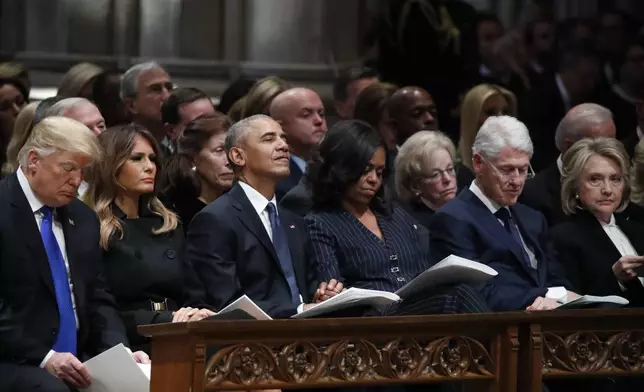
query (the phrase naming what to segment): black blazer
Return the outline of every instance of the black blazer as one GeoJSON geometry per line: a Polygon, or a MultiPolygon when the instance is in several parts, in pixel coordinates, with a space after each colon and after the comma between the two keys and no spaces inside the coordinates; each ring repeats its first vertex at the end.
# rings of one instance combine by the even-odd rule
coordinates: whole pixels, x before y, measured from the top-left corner
{"type": "Polygon", "coordinates": [[[276,188],[275,195],[278,202],[283,198],[286,193],[297,185],[300,181],[304,173],[291,157],[289,162],[290,176],[278,183],[276,188]]]}
{"type": "Polygon", "coordinates": [[[138,334],[137,326],[141,325],[172,322],[172,311],[176,310],[184,304],[182,252],[184,237],[181,227],[169,233],[155,236],[151,231],[162,226],[163,222],[161,217],[152,213],[142,204],[138,219],[129,219],[115,204],[111,206],[116,217],[120,219],[123,227],[123,238],[114,237],[110,240],[108,248],[104,255],[106,279],[114,295],[127,330],[128,337],[134,349],[149,350],[149,339],[138,334]],[[161,303],[167,300],[168,308],[164,311],[153,311],[151,301],[161,303]]]}
{"type": "MultiPolygon", "coordinates": [[[[613,264],[621,258],[621,254],[605,232],[600,223],[593,215],[585,211],[581,211],[571,217],[569,221],[556,226],[551,230],[550,235],[557,253],[557,258],[563,266],[572,285],[579,293],[602,296],[611,295],[625,296],[634,306],[644,306],[644,288],[636,279],[625,286],[628,290],[622,291],[615,276],[612,271],[613,264]]],[[[616,225],[623,231],[639,255],[644,255],[644,225],[615,215],[616,225]]]]}
{"type": "MultiPolygon", "coordinates": [[[[5,362],[38,366],[53,346],[59,329],[59,315],[49,263],[35,218],[15,172],[0,183],[0,208],[4,211],[0,215],[0,348],[0,362],[5,362]]],[[[99,244],[99,223],[95,213],[79,200],[73,200],[69,205],[56,209],[57,219],[63,225],[67,256],[69,262],[77,315],[79,320],[78,341],[78,356],[81,361],[121,343],[128,345],[124,326],[115,306],[113,297],[106,291],[102,274],[103,254],[99,244]]]]}
{"type": "Polygon", "coordinates": [[[302,217],[308,214],[312,207],[312,197],[310,189],[302,179],[297,185],[286,193],[279,203],[279,206],[292,212],[302,217]]]}
{"type": "Polygon", "coordinates": [[[413,201],[408,203],[403,203],[399,204],[406,210],[406,212],[410,215],[417,221],[427,229],[429,229],[430,222],[436,212],[430,208],[426,205],[419,201],[413,201]]]}
{"type": "Polygon", "coordinates": [[[562,189],[560,172],[555,161],[532,179],[526,182],[525,186],[519,200],[522,203],[542,213],[551,227],[567,220],[567,217],[563,211],[562,207],[561,194],[562,189]]]}
{"type": "Polygon", "coordinates": [[[631,132],[628,137],[625,138],[622,142],[630,158],[633,159],[635,153],[635,149],[640,140],[638,135],[636,129],[635,130],[631,130],[631,132]]]}
{"type": "MultiPolygon", "coordinates": [[[[235,184],[229,192],[211,203],[195,216],[188,231],[185,250],[186,261],[193,266],[201,282],[194,282],[188,285],[191,306],[208,307],[218,311],[244,294],[245,294],[273,318],[285,318],[297,313],[292,303],[290,290],[279,263],[275,249],[257,213],[239,184],[235,184]]],[[[279,206],[278,211],[281,223],[288,238],[291,257],[298,287],[305,303],[310,302],[317,287],[315,276],[315,268],[307,263],[311,260],[310,245],[303,219],[279,206]]]]}
{"type": "Polygon", "coordinates": [[[457,187],[459,192],[464,189],[467,189],[475,178],[475,176],[471,169],[464,165],[460,162],[455,164],[456,171],[457,183],[457,187]]]}

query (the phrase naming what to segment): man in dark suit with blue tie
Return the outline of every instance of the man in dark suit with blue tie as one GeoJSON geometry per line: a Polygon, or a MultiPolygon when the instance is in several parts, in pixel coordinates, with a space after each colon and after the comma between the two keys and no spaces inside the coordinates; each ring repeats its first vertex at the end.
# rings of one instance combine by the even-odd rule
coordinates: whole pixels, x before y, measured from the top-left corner
{"type": "MultiPolygon", "coordinates": [[[[81,361],[121,343],[127,344],[125,329],[117,311],[112,296],[107,292],[100,272],[103,252],[99,245],[99,223],[95,213],[76,198],[84,167],[95,157],[100,156],[101,150],[95,137],[86,126],[68,118],[50,117],[36,125],[29,140],[25,144],[18,155],[20,166],[17,171],[0,183],[0,208],[3,212],[0,216],[0,390],[60,392],[69,391],[71,387],[88,387],[91,382],[91,376],[81,361]]],[[[139,362],[149,362],[146,353],[138,352],[132,355],[139,362]]]]}
{"type": "Polygon", "coordinates": [[[326,134],[327,130],[324,107],[319,95],[315,91],[299,87],[287,90],[275,97],[270,106],[270,115],[282,128],[288,139],[288,145],[290,152],[290,159],[289,163],[290,175],[278,182],[276,190],[276,198],[278,203],[286,193],[297,185],[306,171],[306,166],[312,150],[326,134]]]}
{"type": "Polygon", "coordinates": [[[542,214],[517,202],[530,171],[530,160],[533,150],[528,131],[524,124],[511,116],[489,117],[478,132],[473,147],[473,167],[476,177],[468,189],[464,189],[457,198],[449,202],[435,214],[430,227],[431,249],[436,260],[453,254],[486,264],[498,271],[498,276],[481,285],[481,292],[494,311],[517,310],[539,310],[552,309],[563,303],[579,297],[573,290],[547,242],[547,223],[542,214]]]}
{"type": "Polygon", "coordinates": [[[245,294],[273,318],[287,318],[307,308],[311,302],[319,302],[323,296],[342,291],[342,284],[334,282],[317,284],[315,267],[307,263],[311,260],[309,241],[304,221],[293,213],[276,206],[276,184],[289,175],[289,150],[281,126],[267,115],[256,115],[234,124],[228,132],[225,143],[229,161],[236,175],[237,182],[229,192],[206,207],[194,217],[187,234],[186,249],[186,262],[191,263],[201,281],[188,284],[190,291],[190,304],[219,310],[245,294]]]}

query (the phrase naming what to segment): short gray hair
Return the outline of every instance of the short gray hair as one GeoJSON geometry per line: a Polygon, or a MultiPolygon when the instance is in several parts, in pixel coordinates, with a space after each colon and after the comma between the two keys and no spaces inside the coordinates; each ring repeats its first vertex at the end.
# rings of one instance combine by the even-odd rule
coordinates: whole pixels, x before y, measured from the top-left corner
{"type": "MultiPolygon", "coordinates": [[[[262,120],[268,120],[275,121],[270,116],[262,114],[257,114],[243,119],[233,124],[229,129],[226,135],[224,146],[227,156],[233,147],[238,147],[241,141],[249,131],[256,128],[256,122],[262,120]]],[[[229,162],[232,167],[236,166],[231,162],[229,157],[229,162]]]]}
{"type": "Polygon", "coordinates": [[[483,124],[477,134],[472,147],[473,154],[479,154],[488,159],[496,157],[502,148],[507,147],[514,148],[528,153],[531,158],[533,154],[533,145],[527,127],[520,121],[513,117],[507,116],[490,116],[483,124]]]}
{"type": "Polygon", "coordinates": [[[600,105],[593,103],[584,103],[574,107],[568,111],[557,127],[555,137],[555,144],[558,150],[562,152],[564,140],[568,138],[573,144],[578,141],[586,137],[585,133],[593,127],[607,122],[613,120],[613,115],[610,110],[600,105]]]}
{"type": "Polygon", "coordinates": [[[93,160],[98,160],[102,155],[102,150],[97,138],[90,129],[78,121],[66,117],[53,116],[44,119],[36,125],[27,141],[18,153],[18,161],[21,166],[27,166],[29,151],[34,150],[41,156],[47,156],[57,152],[70,152],[83,154],[93,160]]]}
{"type": "Polygon", "coordinates": [[[94,106],[92,102],[85,98],[77,97],[72,97],[63,99],[57,102],[46,111],[43,118],[54,116],[66,116],[66,114],[69,110],[78,106],[84,105],[88,104],[94,106]]]}
{"type": "Polygon", "coordinates": [[[137,64],[131,67],[125,72],[121,78],[120,87],[120,96],[121,100],[122,100],[136,96],[138,92],[138,80],[141,73],[154,69],[162,69],[164,68],[155,61],[148,62],[137,64]]]}

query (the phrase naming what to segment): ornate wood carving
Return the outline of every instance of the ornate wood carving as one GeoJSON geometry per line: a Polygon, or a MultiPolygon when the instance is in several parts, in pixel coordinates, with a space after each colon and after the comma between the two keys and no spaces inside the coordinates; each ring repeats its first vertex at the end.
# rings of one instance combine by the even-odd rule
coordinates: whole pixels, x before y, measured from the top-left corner
{"type": "Polygon", "coordinates": [[[415,340],[397,339],[380,344],[365,340],[339,341],[324,344],[309,342],[297,342],[288,344],[274,345],[248,343],[222,347],[208,362],[205,373],[206,388],[215,388],[253,385],[314,384],[338,382],[391,381],[409,379],[493,378],[495,366],[486,347],[478,341],[468,337],[444,337],[432,341],[420,342],[415,340]]]}
{"type": "Polygon", "coordinates": [[[580,332],[569,334],[543,333],[544,348],[543,355],[543,375],[574,373],[585,373],[600,372],[605,373],[644,372],[644,331],[627,331],[623,332],[580,332]]]}

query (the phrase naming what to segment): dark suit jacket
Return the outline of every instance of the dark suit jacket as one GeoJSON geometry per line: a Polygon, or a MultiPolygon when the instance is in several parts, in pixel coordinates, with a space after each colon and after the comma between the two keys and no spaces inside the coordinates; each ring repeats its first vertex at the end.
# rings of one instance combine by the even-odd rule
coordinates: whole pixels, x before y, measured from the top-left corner
{"type": "Polygon", "coordinates": [[[141,349],[149,352],[148,339],[138,334],[137,327],[141,325],[172,322],[172,313],[184,304],[184,289],[182,256],[184,236],[181,226],[168,234],[154,235],[152,231],[162,226],[163,222],[161,217],[152,213],[142,203],[138,219],[130,219],[115,205],[111,206],[115,216],[121,220],[123,228],[123,238],[113,237],[104,256],[106,279],[114,295],[127,330],[128,338],[135,350],[141,349]],[[169,305],[165,311],[154,311],[150,302],[163,303],[166,299],[169,305]]]}
{"type": "MultiPolygon", "coordinates": [[[[192,265],[201,282],[188,283],[191,306],[207,307],[219,310],[245,294],[273,318],[286,318],[296,313],[296,309],[292,303],[290,290],[282,270],[274,247],[256,211],[239,184],[235,184],[230,191],[210,204],[195,216],[188,231],[185,250],[186,261],[192,265]]],[[[288,238],[291,257],[298,287],[305,303],[310,302],[316,289],[315,268],[308,263],[311,258],[309,241],[304,222],[300,217],[280,207],[278,211],[281,224],[288,238]]]]}
{"type": "MultiPolygon", "coordinates": [[[[644,306],[644,287],[636,279],[625,286],[627,291],[622,291],[615,276],[612,271],[612,265],[622,257],[620,253],[602,227],[599,221],[591,214],[585,211],[581,211],[572,216],[570,220],[553,228],[550,233],[558,258],[565,269],[573,286],[579,293],[602,296],[611,295],[617,295],[627,297],[632,305],[644,306]]],[[[615,222],[628,238],[639,255],[644,255],[644,225],[616,215],[615,222]]]]}
{"type": "Polygon", "coordinates": [[[464,189],[456,198],[445,205],[435,214],[430,226],[430,250],[437,261],[452,254],[483,263],[495,269],[499,274],[481,285],[481,292],[493,310],[498,311],[526,309],[538,296],[545,296],[548,287],[558,286],[571,287],[548,242],[547,222],[539,212],[520,204],[516,204],[510,208],[524,241],[533,251],[538,263],[537,270],[528,267],[523,260],[520,247],[477,196],[468,189],[464,189]]]}
{"type": "MultiPolygon", "coordinates": [[[[15,173],[0,182],[0,205],[3,212],[0,216],[0,348],[0,362],[5,362],[38,366],[53,346],[58,333],[60,321],[50,266],[36,221],[28,201],[15,173]]],[[[81,361],[120,343],[128,344],[123,323],[116,309],[113,298],[106,290],[101,271],[103,259],[102,251],[99,245],[99,224],[95,213],[79,200],[73,200],[69,205],[56,209],[57,219],[62,223],[65,236],[66,250],[69,262],[77,315],[79,320],[78,341],[78,356],[81,361]]]]}
{"type": "Polygon", "coordinates": [[[401,206],[417,221],[427,229],[429,229],[430,224],[433,217],[436,212],[430,208],[426,205],[419,201],[413,201],[408,203],[401,203],[401,206]]]}
{"type": "Polygon", "coordinates": [[[555,132],[559,123],[566,113],[562,96],[558,90],[554,76],[548,78],[544,78],[539,86],[534,86],[519,98],[519,119],[524,122],[528,129],[534,146],[534,154],[532,158],[531,163],[535,171],[539,172],[555,161],[559,154],[555,144],[555,132]]]}
{"type": "Polygon", "coordinates": [[[546,219],[550,227],[567,220],[567,216],[563,213],[561,197],[561,178],[559,170],[555,161],[532,179],[527,181],[519,200],[522,203],[542,213],[546,219]]]}
{"type": "Polygon", "coordinates": [[[621,142],[623,143],[626,150],[626,151],[631,159],[634,158],[635,149],[640,140],[635,128],[635,130],[631,130],[631,132],[628,137],[627,137],[621,142]]]}
{"type": "Polygon", "coordinates": [[[475,176],[471,169],[464,165],[459,161],[455,166],[456,170],[457,184],[458,192],[469,187],[475,178],[475,176]]]}
{"type": "Polygon", "coordinates": [[[310,189],[302,179],[298,184],[286,193],[279,203],[279,206],[292,212],[302,217],[308,214],[312,207],[312,197],[310,189]]]}
{"type": "Polygon", "coordinates": [[[277,184],[275,197],[278,202],[283,198],[286,193],[297,185],[300,181],[304,173],[302,171],[292,158],[291,158],[289,163],[290,173],[289,177],[283,180],[277,184]]]}

